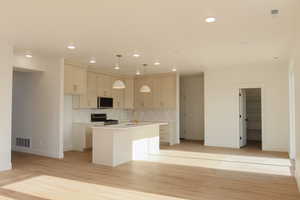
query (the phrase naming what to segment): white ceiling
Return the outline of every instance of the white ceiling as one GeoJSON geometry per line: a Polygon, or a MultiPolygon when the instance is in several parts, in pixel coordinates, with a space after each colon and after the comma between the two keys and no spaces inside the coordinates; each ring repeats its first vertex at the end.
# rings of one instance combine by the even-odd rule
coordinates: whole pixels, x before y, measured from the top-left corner
{"type": "Polygon", "coordinates": [[[294,18],[293,14],[294,3],[298,0],[87,0],[83,1],[67,0],[53,0],[49,1],[41,0],[11,0],[1,2],[0,11],[0,39],[10,40],[15,47],[16,51],[32,50],[33,54],[57,55],[65,57],[69,62],[80,63],[87,63],[91,57],[95,57],[98,63],[93,67],[102,72],[114,72],[113,67],[116,61],[114,55],[120,53],[124,55],[119,73],[126,74],[134,74],[137,68],[144,63],[150,64],[148,72],[169,72],[174,65],[180,72],[185,74],[201,72],[206,68],[213,68],[247,64],[255,62],[275,62],[273,57],[279,57],[278,61],[287,59],[292,36],[294,18]],[[212,24],[205,23],[205,18],[209,16],[217,17],[217,22],[212,24]],[[280,15],[274,18],[270,15],[270,9],[280,9],[280,15]],[[66,46],[73,41],[77,48],[73,51],[68,50],[66,46]],[[136,51],[142,55],[138,58],[133,58],[132,54],[136,51]],[[162,64],[157,67],[152,65],[156,60],[162,64]]]}

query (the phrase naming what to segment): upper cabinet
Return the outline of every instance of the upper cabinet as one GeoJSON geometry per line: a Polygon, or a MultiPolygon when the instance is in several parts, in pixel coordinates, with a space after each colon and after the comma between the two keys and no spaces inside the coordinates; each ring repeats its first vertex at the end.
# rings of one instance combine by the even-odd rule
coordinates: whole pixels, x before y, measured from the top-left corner
{"type": "Polygon", "coordinates": [[[174,75],[170,75],[172,76],[164,76],[160,78],[161,85],[160,92],[160,106],[163,108],[167,109],[171,109],[176,108],[176,87],[176,76],[174,75]]]}
{"type": "Polygon", "coordinates": [[[84,94],[86,93],[87,81],[87,72],[85,68],[78,67],[70,65],[65,65],[64,68],[64,90],[65,94],[74,95],[79,95],[84,94]]]}
{"type": "MultiPolygon", "coordinates": [[[[114,89],[112,88],[112,92],[113,104],[113,108],[116,109],[123,109],[124,107],[124,89],[114,89]]],[[[112,82],[111,84],[115,83],[113,82],[120,79],[116,77],[114,77],[112,78],[112,82]]],[[[110,86],[112,87],[112,85],[110,86]]]]}
{"type": "Polygon", "coordinates": [[[145,108],[168,109],[175,109],[176,107],[176,75],[172,74],[165,74],[163,75],[155,75],[147,77],[139,77],[135,82],[136,87],[135,88],[135,108],[140,109],[145,108]],[[142,93],[141,94],[140,89],[143,85],[147,85],[151,88],[151,92],[149,93],[142,93]]]}
{"type": "Polygon", "coordinates": [[[134,93],[135,101],[135,107],[136,109],[153,108],[154,106],[154,98],[153,100],[154,94],[152,89],[153,87],[154,79],[151,77],[140,77],[136,79],[135,80],[135,89],[134,93]],[[140,88],[145,85],[146,85],[150,87],[151,88],[151,92],[149,93],[144,93],[140,92],[140,88]]]}
{"type": "Polygon", "coordinates": [[[92,72],[88,72],[87,75],[87,103],[89,108],[97,108],[97,96],[98,98],[97,91],[97,74],[92,72]]]}
{"type": "Polygon", "coordinates": [[[126,87],[124,91],[124,108],[127,109],[134,109],[134,79],[132,78],[128,78],[123,80],[125,84],[126,87]]]}
{"type": "Polygon", "coordinates": [[[112,77],[107,75],[98,74],[97,77],[97,93],[99,97],[112,97],[112,77]]]}
{"type": "Polygon", "coordinates": [[[176,74],[165,74],[146,76],[141,76],[134,78],[115,77],[107,75],[91,72],[87,72],[86,69],[70,65],[65,65],[65,86],[64,84],[65,94],[73,95],[73,108],[78,109],[93,109],[97,108],[97,97],[112,97],[114,102],[113,108],[118,109],[175,109],[176,107],[177,95],[176,74]],[[113,89],[112,87],[115,80],[121,80],[125,83],[125,89],[113,89]],[[139,91],[144,84],[151,88],[151,93],[143,93],[139,91]]]}
{"type": "Polygon", "coordinates": [[[125,84],[125,89],[112,89],[112,95],[114,103],[114,105],[113,107],[117,109],[133,109],[134,107],[134,80],[131,78],[118,78],[114,77],[112,83],[117,80],[122,80],[125,84]]]}
{"type": "Polygon", "coordinates": [[[87,84],[86,93],[78,96],[73,96],[73,108],[76,109],[82,109],[93,108],[97,108],[97,73],[87,72],[87,84]]]}

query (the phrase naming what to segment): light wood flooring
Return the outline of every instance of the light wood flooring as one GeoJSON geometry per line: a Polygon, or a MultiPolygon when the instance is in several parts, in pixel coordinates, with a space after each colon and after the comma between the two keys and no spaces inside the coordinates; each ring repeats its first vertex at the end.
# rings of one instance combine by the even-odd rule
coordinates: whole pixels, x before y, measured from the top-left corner
{"type": "Polygon", "coordinates": [[[286,153],[263,152],[252,146],[237,150],[221,148],[204,147],[200,142],[183,142],[182,144],[173,146],[163,146],[160,154],[150,156],[148,160],[140,161],[135,161],[113,168],[91,164],[91,152],[66,152],[64,160],[59,160],[20,153],[13,153],[13,170],[0,173],[0,200],[6,200],[78,200],[143,200],[181,200],[185,199],[196,200],[300,200],[300,195],[297,190],[296,182],[289,172],[291,166],[286,153]]]}

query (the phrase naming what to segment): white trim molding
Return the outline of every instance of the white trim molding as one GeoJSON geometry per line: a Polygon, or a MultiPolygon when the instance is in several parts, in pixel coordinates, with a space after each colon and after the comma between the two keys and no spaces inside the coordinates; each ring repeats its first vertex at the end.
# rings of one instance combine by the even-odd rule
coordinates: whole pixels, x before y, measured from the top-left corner
{"type": "Polygon", "coordinates": [[[42,156],[53,158],[60,159],[63,157],[58,153],[50,152],[43,151],[43,150],[28,148],[13,146],[12,145],[12,150],[18,152],[20,152],[32,154],[42,156]]]}
{"type": "Polygon", "coordinates": [[[12,164],[10,163],[6,164],[8,165],[0,166],[0,172],[5,171],[11,170],[12,168],[12,164]]]}

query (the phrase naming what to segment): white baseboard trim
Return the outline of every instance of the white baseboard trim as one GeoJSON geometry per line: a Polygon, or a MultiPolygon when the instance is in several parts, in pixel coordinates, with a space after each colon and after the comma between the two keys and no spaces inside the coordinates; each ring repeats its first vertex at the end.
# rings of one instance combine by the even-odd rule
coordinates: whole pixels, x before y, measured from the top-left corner
{"type": "Polygon", "coordinates": [[[64,152],[67,151],[72,151],[73,149],[72,145],[67,145],[69,146],[64,146],[64,152]]]}
{"type": "Polygon", "coordinates": [[[56,158],[60,159],[61,157],[62,156],[57,153],[50,152],[46,152],[42,150],[34,149],[30,148],[26,148],[14,146],[12,146],[12,150],[14,151],[26,153],[30,153],[31,154],[43,156],[52,158],[56,158]]]}
{"type": "Polygon", "coordinates": [[[286,148],[282,147],[275,147],[267,146],[263,146],[262,150],[264,151],[268,151],[281,152],[288,152],[286,148]]]}
{"type": "Polygon", "coordinates": [[[204,140],[204,146],[215,147],[230,148],[237,149],[241,148],[238,146],[231,145],[225,144],[219,144],[209,143],[204,140]]]}
{"type": "Polygon", "coordinates": [[[9,163],[5,166],[1,166],[0,168],[0,172],[5,171],[11,170],[12,169],[12,165],[13,164],[9,163]]]}

